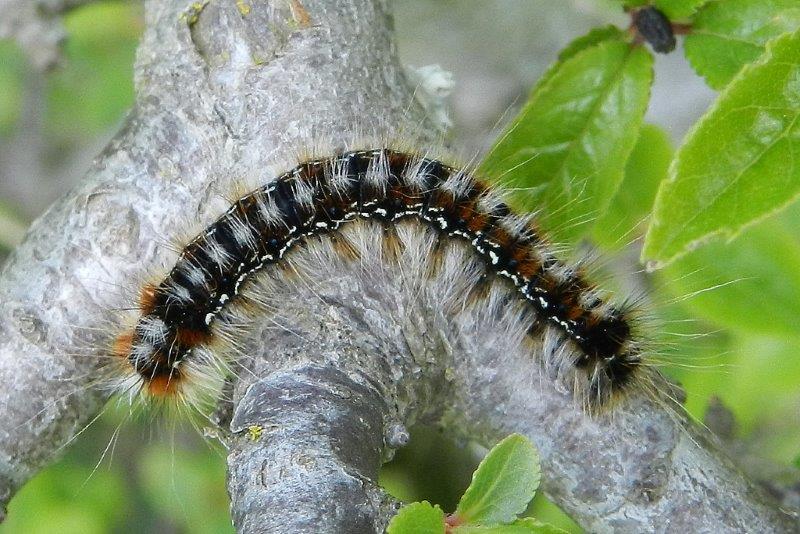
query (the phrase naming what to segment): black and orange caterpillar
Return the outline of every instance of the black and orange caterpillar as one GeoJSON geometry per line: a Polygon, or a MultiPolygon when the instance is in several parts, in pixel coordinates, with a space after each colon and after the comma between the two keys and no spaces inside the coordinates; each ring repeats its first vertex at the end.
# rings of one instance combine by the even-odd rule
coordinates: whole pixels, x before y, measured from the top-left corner
{"type": "Polygon", "coordinates": [[[607,302],[579,270],[560,261],[534,222],[511,211],[498,188],[473,177],[470,173],[422,155],[385,148],[341,152],[333,156],[306,161],[239,199],[183,249],[170,272],[160,283],[145,285],[140,294],[139,315],[134,328],[117,337],[113,351],[136,373],[145,389],[155,395],[168,395],[182,388],[188,366],[201,350],[214,342],[216,325],[224,308],[233,305],[252,278],[268,265],[279,263],[293,248],[311,236],[332,236],[356,220],[370,220],[385,227],[411,220],[436,232],[440,237],[463,241],[482,261],[488,274],[504,281],[530,309],[533,320],[527,326],[528,336],[541,336],[545,326],[555,331],[560,349],[548,348],[538,358],[560,358],[557,367],[563,367],[565,357],[594,405],[599,405],[629,386],[642,361],[641,344],[636,341],[630,310],[607,302]]]}

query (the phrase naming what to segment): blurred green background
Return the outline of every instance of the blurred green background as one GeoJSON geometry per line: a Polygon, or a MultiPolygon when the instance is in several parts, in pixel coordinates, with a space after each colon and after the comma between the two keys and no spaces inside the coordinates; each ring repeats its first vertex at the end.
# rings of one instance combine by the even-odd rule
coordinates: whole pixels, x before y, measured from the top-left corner
{"type": "MultiPolygon", "coordinates": [[[[674,347],[665,369],[686,387],[690,414],[701,420],[711,398],[718,397],[732,411],[738,424],[736,454],[745,465],[751,456],[758,458],[760,472],[776,477],[792,477],[800,452],[800,363],[795,309],[800,305],[800,240],[796,231],[800,210],[793,208],[752,228],[729,245],[714,245],[687,257],[682,264],[645,281],[663,327],[665,344],[674,347]],[[677,298],[728,281],[733,284],[689,298],[677,298]],[[764,294],[782,296],[781,302],[764,298],[764,294]]],[[[101,2],[71,11],[64,20],[69,33],[63,66],[47,75],[33,71],[14,44],[0,41],[0,261],[19,240],[29,222],[75,182],[122,121],[134,98],[132,66],[143,23],[141,3],[101,2]]],[[[192,428],[149,421],[125,424],[125,408],[112,403],[101,418],[77,439],[60,462],[36,476],[13,500],[0,533],[231,532],[224,478],[224,452],[201,439],[192,428]]],[[[417,65],[436,62],[454,73],[457,83],[453,97],[454,142],[477,151],[491,143],[500,115],[520,104],[534,81],[563,44],[595,25],[621,19],[608,6],[595,2],[473,2],[397,0],[395,4],[400,50],[404,62],[417,65]],[[503,43],[490,37],[502,33],[503,43]]],[[[383,470],[383,484],[396,496],[409,500],[429,499],[452,511],[482,451],[474,445],[452,443],[433,428],[418,428],[412,433],[412,444],[383,470]]],[[[656,85],[649,119],[666,127],[676,146],[686,128],[703,110],[713,96],[683,65],[680,57],[660,60],[656,76],[681,86],[656,85]]],[[[576,532],[580,531],[539,495],[532,508],[538,516],[576,532]]],[[[612,268],[630,272],[637,268],[629,251],[614,251],[612,268]]]]}

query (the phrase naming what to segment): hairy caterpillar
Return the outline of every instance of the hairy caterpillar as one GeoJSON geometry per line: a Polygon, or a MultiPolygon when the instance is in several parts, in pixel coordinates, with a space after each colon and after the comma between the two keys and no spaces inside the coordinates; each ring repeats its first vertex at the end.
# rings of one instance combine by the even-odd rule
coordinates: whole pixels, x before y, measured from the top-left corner
{"type": "Polygon", "coordinates": [[[531,218],[514,213],[507,205],[500,190],[474,178],[471,173],[418,153],[380,147],[307,160],[240,198],[184,248],[166,277],[141,289],[135,325],[116,338],[112,351],[126,370],[125,388],[138,388],[156,397],[191,397],[192,385],[211,382],[227,368],[231,331],[239,324],[237,308],[264,308],[254,281],[268,268],[282,264],[301,246],[320,247],[326,239],[336,254],[356,260],[370,251],[363,234],[378,235],[385,262],[416,262],[415,270],[422,276],[444,276],[460,289],[455,298],[442,299],[441,306],[465,305],[469,301],[484,302],[487,310],[499,306],[520,307],[519,316],[530,344],[531,361],[538,361],[553,380],[570,386],[574,396],[591,408],[598,408],[633,385],[643,357],[631,308],[610,303],[586,278],[580,267],[566,264],[557,258],[551,245],[531,218]],[[448,242],[458,245],[461,260],[442,261],[448,242]]]}

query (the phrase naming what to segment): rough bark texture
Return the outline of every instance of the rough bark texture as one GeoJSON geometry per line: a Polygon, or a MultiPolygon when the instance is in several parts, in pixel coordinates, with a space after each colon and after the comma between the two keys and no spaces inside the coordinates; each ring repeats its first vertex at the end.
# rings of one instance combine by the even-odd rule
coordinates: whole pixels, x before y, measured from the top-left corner
{"type": "MultiPolygon", "coordinates": [[[[358,125],[370,132],[415,131],[421,119],[393,52],[387,7],[382,0],[321,0],[192,4],[175,0],[150,0],[146,8],[147,28],[136,62],[137,102],[121,132],[99,157],[81,185],[38,220],[0,274],[0,378],[6,386],[0,393],[0,498],[5,503],[22,484],[56,455],[101,407],[105,395],[91,387],[99,360],[95,351],[110,308],[122,306],[130,296],[121,290],[167,258],[163,237],[186,234],[185,218],[206,221],[218,211],[214,201],[233,178],[250,175],[269,177],[268,163],[291,157],[313,137],[338,144],[358,125]]],[[[516,361],[447,323],[435,313],[416,324],[397,323],[392,285],[368,288],[353,274],[341,273],[340,282],[288,297],[286,315],[296,334],[266,330],[250,342],[252,357],[235,388],[231,425],[228,485],[235,525],[241,532],[369,532],[381,529],[394,511],[394,503],[375,485],[380,462],[408,438],[403,426],[420,419],[439,421],[452,432],[479,438],[488,445],[514,430],[530,436],[541,449],[546,493],[590,531],[778,532],[798,528],[794,519],[770,503],[702,438],[662,407],[645,399],[634,399],[609,418],[589,419],[539,377],[530,361],[516,361]]]]}
{"type": "Polygon", "coordinates": [[[88,0],[0,0],[0,39],[14,38],[26,54],[34,67],[40,70],[47,70],[56,66],[61,58],[61,45],[66,37],[66,33],[61,23],[60,14],[87,1],[88,0]]]}

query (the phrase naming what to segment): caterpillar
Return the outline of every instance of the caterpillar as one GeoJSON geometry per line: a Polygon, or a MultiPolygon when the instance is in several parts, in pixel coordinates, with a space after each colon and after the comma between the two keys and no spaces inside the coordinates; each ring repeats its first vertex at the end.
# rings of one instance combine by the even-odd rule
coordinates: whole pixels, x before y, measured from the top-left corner
{"type": "Polygon", "coordinates": [[[582,267],[562,261],[532,216],[520,215],[510,208],[501,189],[475,177],[472,172],[422,153],[381,146],[364,150],[342,150],[330,156],[309,159],[235,200],[225,212],[197,235],[183,248],[165,278],[141,287],[134,324],[115,338],[111,351],[126,371],[126,388],[133,384],[154,398],[186,397],[188,389],[205,377],[222,374],[229,365],[220,349],[238,323],[235,308],[259,306],[259,298],[247,295],[264,272],[289,260],[295,251],[327,241],[337,254],[355,259],[370,251],[354,233],[378,233],[386,248],[385,261],[401,261],[412,235],[427,276],[436,276],[447,244],[460,247],[465,262],[476,267],[457,267],[466,278],[458,301],[488,301],[492,292],[503,291],[503,305],[522,307],[519,317],[531,346],[532,361],[538,361],[554,380],[571,385],[573,396],[597,409],[632,386],[642,365],[642,344],[638,337],[633,309],[612,303],[586,276],[582,267]]]}

